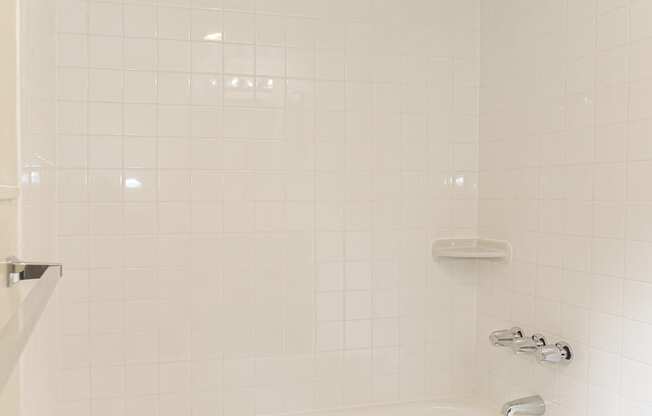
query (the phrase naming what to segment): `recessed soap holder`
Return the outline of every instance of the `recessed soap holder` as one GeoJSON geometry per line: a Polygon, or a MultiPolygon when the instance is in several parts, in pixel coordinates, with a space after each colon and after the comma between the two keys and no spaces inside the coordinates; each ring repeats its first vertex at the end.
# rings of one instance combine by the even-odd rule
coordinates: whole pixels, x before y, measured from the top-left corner
{"type": "Polygon", "coordinates": [[[510,243],[506,241],[480,238],[459,238],[457,239],[439,239],[434,241],[432,245],[432,253],[433,257],[437,262],[441,259],[466,259],[485,260],[501,262],[509,262],[512,254],[512,249],[510,243]]]}

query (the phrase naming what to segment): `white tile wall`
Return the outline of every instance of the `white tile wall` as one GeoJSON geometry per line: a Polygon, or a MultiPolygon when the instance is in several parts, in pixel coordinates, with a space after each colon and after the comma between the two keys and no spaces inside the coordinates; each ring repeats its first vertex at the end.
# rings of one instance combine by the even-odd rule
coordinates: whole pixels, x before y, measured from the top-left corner
{"type": "Polygon", "coordinates": [[[433,237],[474,234],[477,223],[478,103],[478,6],[475,0],[444,2],[413,0],[407,2],[295,0],[181,0],[135,1],[58,0],[58,110],[57,115],[58,249],[68,269],[62,293],[63,345],[59,410],[65,415],[246,415],[462,395],[471,391],[475,333],[467,330],[475,319],[474,268],[459,264],[433,264],[428,248],[433,237]]]}
{"type": "Polygon", "coordinates": [[[652,302],[650,251],[650,227],[652,223],[649,116],[652,102],[648,91],[652,65],[648,48],[652,10],[648,1],[570,1],[543,2],[484,1],[482,13],[482,54],[480,122],[480,233],[511,240],[515,248],[513,265],[482,269],[478,304],[479,356],[482,389],[496,405],[524,394],[539,393],[551,402],[550,410],[562,415],[593,414],[603,415],[648,414],[652,406],[650,384],[652,363],[647,355],[652,335],[649,306],[652,302]],[[531,360],[491,348],[484,340],[489,330],[515,324],[572,342],[577,354],[575,362],[568,368],[543,368],[531,360]]]}

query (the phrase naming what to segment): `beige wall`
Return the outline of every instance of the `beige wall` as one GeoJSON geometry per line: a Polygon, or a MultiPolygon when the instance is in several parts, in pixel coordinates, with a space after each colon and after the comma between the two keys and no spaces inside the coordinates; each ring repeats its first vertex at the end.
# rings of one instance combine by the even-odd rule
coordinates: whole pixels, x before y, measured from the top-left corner
{"type": "MultiPolygon", "coordinates": [[[[0,67],[0,187],[16,186],[17,159],[16,122],[16,83],[15,2],[11,0],[3,0],[0,4],[0,54],[3,63],[0,67]]],[[[17,213],[15,200],[0,200],[0,260],[15,252],[17,239],[16,235],[17,213]]],[[[18,414],[18,382],[16,376],[8,384],[0,393],[0,414],[10,416],[18,414]]],[[[12,311],[14,303],[14,293],[4,288],[0,281],[0,322],[4,322],[12,311]]]]}
{"type": "MultiPolygon", "coordinates": [[[[0,186],[16,186],[17,163],[16,150],[17,146],[16,135],[16,77],[15,12],[14,0],[7,0],[0,3],[0,52],[3,63],[0,67],[0,186]]],[[[4,202],[0,206],[0,223],[2,227],[2,233],[0,233],[0,255],[4,255],[14,249],[16,241],[15,223],[15,204],[4,202]]]]}

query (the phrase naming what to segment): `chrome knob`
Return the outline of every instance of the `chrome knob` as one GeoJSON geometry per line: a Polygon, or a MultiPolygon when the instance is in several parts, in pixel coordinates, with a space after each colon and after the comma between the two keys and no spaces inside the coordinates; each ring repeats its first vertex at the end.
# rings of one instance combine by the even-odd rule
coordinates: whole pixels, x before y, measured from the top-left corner
{"type": "Polygon", "coordinates": [[[523,339],[523,333],[520,327],[514,327],[510,329],[497,330],[491,333],[489,337],[491,344],[495,346],[499,346],[503,347],[510,346],[519,340],[523,339]]]}
{"type": "Polygon", "coordinates": [[[515,353],[524,353],[531,354],[537,352],[539,348],[546,346],[546,341],[543,335],[539,334],[535,334],[528,338],[523,338],[514,342],[511,346],[515,353]]]}
{"type": "Polygon", "coordinates": [[[536,352],[536,357],[538,362],[543,363],[566,363],[570,362],[573,358],[573,353],[570,345],[564,342],[560,342],[553,345],[545,345],[538,348],[536,352]]]}

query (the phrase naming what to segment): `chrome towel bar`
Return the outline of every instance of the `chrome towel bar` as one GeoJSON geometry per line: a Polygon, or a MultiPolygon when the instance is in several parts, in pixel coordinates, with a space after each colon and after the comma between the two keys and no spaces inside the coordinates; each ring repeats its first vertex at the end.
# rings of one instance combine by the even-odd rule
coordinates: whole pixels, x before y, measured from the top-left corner
{"type": "Polygon", "coordinates": [[[28,262],[22,261],[15,257],[9,257],[6,261],[7,275],[6,279],[8,287],[11,287],[23,280],[27,280],[40,279],[47,270],[51,267],[57,267],[59,270],[59,277],[63,276],[63,265],[60,263],[36,262],[28,262]]]}

